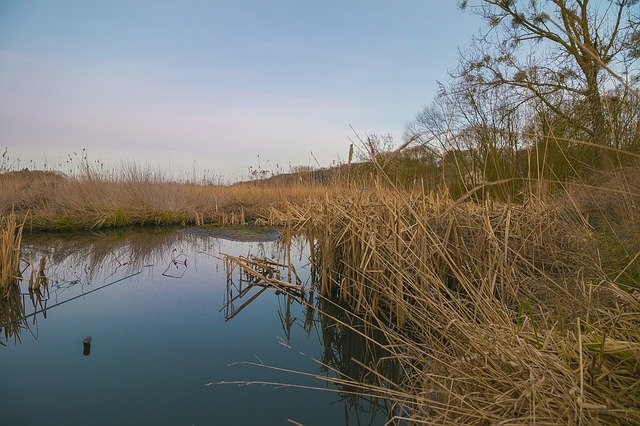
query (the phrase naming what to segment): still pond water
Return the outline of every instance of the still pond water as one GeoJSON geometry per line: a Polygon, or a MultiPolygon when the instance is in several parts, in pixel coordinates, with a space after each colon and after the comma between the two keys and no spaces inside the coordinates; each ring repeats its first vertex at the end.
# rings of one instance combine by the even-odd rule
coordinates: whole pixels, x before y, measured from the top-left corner
{"type": "MultiPolygon", "coordinates": [[[[254,298],[255,290],[227,305],[229,298],[237,295],[237,282],[229,286],[220,253],[283,258],[282,251],[271,235],[257,235],[263,242],[231,241],[205,231],[187,230],[70,236],[25,237],[24,252],[36,265],[43,254],[48,258],[45,270],[50,289],[41,302],[29,300],[25,279],[17,299],[24,304],[24,315],[35,314],[22,321],[18,330],[4,323],[0,333],[0,424],[173,424],[268,425],[289,424],[289,420],[307,425],[384,424],[385,416],[375,402],[347,396],[334,386],[312,377],[241,363],[246,361],[322,376],[332,374],[318,360],[340,369],[358,348],[348,348],[347,331],[331,324],[294,298],[270,288],[254,298]],[[320,388],[315,390],[259,384],[220,384],[233,381],[282,383],[320,388]],[[91,346],[82,345],[86,336],[91,336],[91,346]]],[[[294,265],[304,283],[307,259],[294,251],[294,265]]],[[[6,322],[11,308],[4,305],[0,322],[6,322]]]]}

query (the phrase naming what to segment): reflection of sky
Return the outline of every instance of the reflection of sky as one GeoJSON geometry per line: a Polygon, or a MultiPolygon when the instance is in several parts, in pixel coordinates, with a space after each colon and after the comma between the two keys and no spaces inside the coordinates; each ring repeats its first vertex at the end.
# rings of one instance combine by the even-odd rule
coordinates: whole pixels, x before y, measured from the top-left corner
{"type": "Polygon", "coordinates": [[[459,11],[452,0],[385,2],[298,2],[118,1],[100,2],[0,1],[0,145],[9,147],[9,154],[41,162],[45,153],[52,167],[67,153],[87,147],[91,156],[107,160],[130,159],[190,171],[195,159],[197,168],[239,174],[256,165],[256,153],[287,169],[290,164],[309,164],[311,151],[326,166],[339,155],[346,157],[350,123],[360,131],[400,134],[401,128],[435,93],[435,79],[443,80],[455,63],[456,52],[478,28],[479,18],[459,11]]]}
{"type": "MultiPolygon", "coordinates": [[[[293,315],[299,321],[292,328],[292,351],[278,342],[285,337],[278,315],[278,298],[270,289],[229,322],[225,322],[222,309],[226,285],[225,273],[213,257],[220,251],[238,255],[250,253],[271,257],[277,250],[274,243],[243,243],[183,235],[174,239],[159,239],[162,251],[148,251],[142,264],[155,264],[144,273],[49,310],[46,320],[40,315],[33,329],[37,340],[24,330],[21,343],[14,345],[12,339],[0,351],[0,369],[4,386],[11,390],[0,401],[3,424],[284,424],[289,418],[307,424],[343,424],[343,404],[330,404],[340,398],[336,393],[256,386],[206,385],[211,382],[239,380],[265,380],[325,387],[324,383],[246,365],[228,366],[234,362],[263,360],[267,364],[299,371],[322,374],[318,365],[296,351],[301,351],[317,359],[321,357],[320,330],[307,335],[299,324],[304,321],[304,309],[294,303],[293,315]],[[178,251],[189,261],[182,279],[167,278],[162,273],[178,251]],[[92,336],[91,355],[84,357],[82,341],[87,334],[92,336]],[[32,409],[35,400],[39,409],[32,409]]],[[[109,279],[114,263],[108,258],[96,270],[90,285],[76,286],[59,295],[62,300],[130,273],[120,270],[109,279]]],[[[75,245],[69,256],[59,264],[51,263],[47,269],[52,280],[83,258],[92,256],[75,245]]],[[[86,241],[86,249],[98,252],[101,237],[94,237],[94,241],[86,241]]],[[[124,246],[114,245],[114,251],[122,261],[126,261],[124,246]]],[[[36,245],[28,243],[27,250],[32,251],[36,245]]]]}

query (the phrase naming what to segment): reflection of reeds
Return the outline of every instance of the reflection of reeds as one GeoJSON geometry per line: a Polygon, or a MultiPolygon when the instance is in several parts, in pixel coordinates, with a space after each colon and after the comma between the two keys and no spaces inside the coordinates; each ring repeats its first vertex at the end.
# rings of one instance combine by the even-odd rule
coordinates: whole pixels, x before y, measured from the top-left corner
{"type": "MultiPolygon", "coordinates": [[[[324,352],[319,362],[324,376],[316,378],[335,386],[327,389],[339,394],[345,408],[345,419],[356,417],[359,424],[372,424],[380,413],[388,414],[392,410],[384,397],[388,391],[399,392],[398,386],[394,384],[399,371],[399,363],[385,347],[383,333],[338,305],[323,297],[315,297],[317,292],[313,273],[308,285],[303,287],[295,268],[291,263],[291,242],[300,243],[304,240],[292,238],[286,230],[280,244],[290,244],[279,253],[286,259],[284,263],[257,256],[240,257],[223,254],[224,266],[227,277],[227,291],[223,308],[226,320],[230,320],[250,305],[269,289],[273,289],[279,297],[278,315],[285,337],[284,344],[290,346],[292,336],[292,328],[297,319],[292,309],[294,302],[304,308],[304,323],[299,325],[308,333],[320,331],[324,352]],[[286,272],[288,282],[279,279],[286,272]],[[237,269],[238,280],[234,280],[234,273],[237,269]],[[314,330],[314,326],[319,326],[319,330],[314,330]],[[371,417],[367,422],[365,416],[371,417]]],[[[260,363],[256,365],[277,370],[285,370],[260,363]]],[[[292,373],[307,375],[300,371],[292,373]]],[[[281,384],[295,387],[299,385],[281,384]]]]}
{"type": "Polygon", "coordinates": [[[20,278],[20,265],[22,232],[24,223],[18,223],[14,213],[11,213],[6,216],[0,214],[0,292],[6,295],[16,286],[17,282],[20,278]]]}
{"type": "Polygon", "coordinates": [[[27,288],[33,311],[25,306],[27,293],[21,294],[17,281],[5,299],[0,298],[0,324],[4,329],[7,337],[13,336],[18,340],[21,329],[28,328],[27,319],[35,321],[40,314],[45,318],[49,309],[74,300],[141,273],[143,267],[158,263],[162,267],[166,261],[171,265],[181,262],[185,269],[187,265],[185,253],[191,250],[210,252],[215,240],[199,234],[173,230],[139,231],[133,232],[109,232],[102,234],[47,235],[26,236],[22,243],[22,251],[28,262],[28,266],[23,273],[30,277],[27,288]],[[104,281],[99,285],[90,285],[96,276],[104,281]],[[85,284],[92,286],[88,291],[82,288],[85,284]],[[39,257],[40,262],[33,261],[39,257]],[[48,271],[45,276],[45,265],[48,271]]]}
{"type": "Polygon", "coordinates": [[[40,292],[41,287],[48,288],[48,280],[45,274],[46,258],[45,256],[42,256],[39,263],[37,269],[31,257],[30,260],[31,272],[28,285],[28,289],[30,293],[35,292],[40,292]]]}
{"type": "MultiPolygon", "coordinates": [[[[148,229],[142,230],[114,231],[110,232],[86,234],[58,235],[44,234],[36,236],[29,236],[25,238],[23,251],[27,254],[34,256],[45,256],[53,269],[61,265],[74,265],[90,278],[99,271],[109,274],[118,272],[129,273],[140,270],[143,266],[160,262],[165,260],[166,255],[174,249],[180,251],[182,246],[190,245],[197,247],[213,242],[204,237],[172,229],[158,230],[148,229]]],[[[202,247],[203,251],[208,248],[202,247]]]]}
{"type": "Polygon", "coordinates": [[[358,416],[359,423],[364,422],[360,417],[369,412],[372,422],[378,412],[388,414],[392,411],[387,401],[381,397],[389,387],[396,391],[400,364],[386,348],[385,336],[377,329],[371,327],[356,315],[324,298],[320,297],[318,301],[319,320],[321,325],[323,345],[322,367],[324,372],[331,376],[336,375],[335,382],[345,406],[345,416],[353,415],[358,416]]]}
{"type": "MultiPolygon", "coordinates": [[[[7,216],[0,216],[0,324],[4,330],[5,339],[14,338],[16,342],[20,340],[20,333],[22,326],[27,327],[25,316],[25,303],[20,290],[20,283],[22,279],[20,268],[21,256],[22,234],[24,223],[17,223],[15,215],[12,213],[7,216]]],[[[48,290],[48,281],[44,271],[46,263],[46,258],[42,257],[37,268],[31,257],[29,264],[31,271],[28,287],[30,299],[34,307],[40,307],[43,312],[47,312],[42,303],[43,299],[41,288],[48,290]]]]}
{"type": "Polygon", "coordinates": [[[437,423],[501,422],[508,418],[517,423],[640,422],[640,399],[637,391],[640,362],[640,298],[620,287],[601,270],[590,228],[574,205],[551,205],[532,196],[524,205],[489,202],[455,202],[446,196],[426,195],[420,191],[390,190],[381,187],[353,190],[319,201],[310,201],[305,208],[293,207],[276,220],[291,223],[298,232],[314,235],[314,262],[320,273],[320,295],[347,308],[359,317],[366,328],[380,331],[384,338],[380,343],[403,368],[396,387],[375,389],[412,418],[437,423]]]}
{"type": "Polygon", "coordinates": [[[4,335],[5,339],[13,338],[18,342],[20,339],[20,332],[23,325],[26,321],[24,319],[24,306],[20,291],[18,286],[11,286],[7,292],[0,299],[0,322],[4,330],[4,335]]]}

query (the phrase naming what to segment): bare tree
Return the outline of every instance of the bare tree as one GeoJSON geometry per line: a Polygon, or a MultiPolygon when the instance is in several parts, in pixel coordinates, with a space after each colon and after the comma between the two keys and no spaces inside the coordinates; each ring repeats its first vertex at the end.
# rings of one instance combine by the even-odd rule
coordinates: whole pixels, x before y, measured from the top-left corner
{"type": "MultiPolygon", "coordinates": [[[[490,30],[476,41],[476,53],[464,58],[460,76],[466,82],[488,88],[506,86],[516,89],[524,102],[534,100],[584,133],[596,144],[610,144],[609,131],[603,91],[613,87],[609,73],[602,70],[614,70],[629,83],[638,78],[636,63],[640,30],[638,15],[638,0],[603,0],[599,1],[579,0],[482,0],[481,4],[472,7],[486,18],[490,30]],[[575,105],[576,99],[588,108],[566,109],[568,100],[575,105]],[[575,113],[586,110],[586,116],[575,113]]],[[[460,5],[467,8],[467,1],[460,5]]]]}

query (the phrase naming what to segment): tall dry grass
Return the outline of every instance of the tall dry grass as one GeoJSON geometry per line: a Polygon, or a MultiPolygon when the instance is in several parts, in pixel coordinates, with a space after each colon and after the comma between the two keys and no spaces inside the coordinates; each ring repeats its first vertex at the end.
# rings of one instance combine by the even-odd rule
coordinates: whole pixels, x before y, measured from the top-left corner
{"type": "Polygon", "coordinates": [[[11,291],[16,287],[20,278],[21,244],[24,222],[19,222],[16,218],[15,214],[12,212],[6,215],[0,214],[0,296],[8,296],[11,291]]]}
{"type": "Polygon", "coordinates": [[[0,174],[0,214],[15,211],[18,218],[24,218],[29,211],[27,228],[37,230],[71,230],[94,229],[134,225],[193,224],[199,225],[207,223],[229,224],[258,223],[267,221],[269,209],[287,203],[302,203],[306,198],[317,196],[325,191],[324,187],[301,183],[269,186],[246,183],[227,186],[205,185],[171,182],[160,174],[130,166],[105,178],[89,172],[79,176],[71,177],[52,172],[10,172],[0,174]]]}
{"type": "MultiPolygon", "coordinates": [[[[619,283],[609,272],[599,249],[598,232],[575,195],[567,192],[564,197],[540,197],[540,192],[530,194],[522,204],[491,202],[456,202],[447,195],[379,186],[370,188],[356,187],[273,213],[272,221],[288,225],[309,238],[313,264],[319,272],[320,293],[325,300],[358,315],[372,333],[384,336],[373,340],[401,366],[399,377],[386,377],[373,363],[368,365],[373,374],[381,377],[379,386],[353,380],[348,387],[386,398],[396,406],[396,421],[406,417],[417,423],[442,424],[477,423],[542,423],[547,424],[640,423],[640,290],[619,283]]],[[[640,236],[637,223],[633,232],[640,236]]]]}

